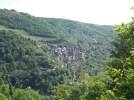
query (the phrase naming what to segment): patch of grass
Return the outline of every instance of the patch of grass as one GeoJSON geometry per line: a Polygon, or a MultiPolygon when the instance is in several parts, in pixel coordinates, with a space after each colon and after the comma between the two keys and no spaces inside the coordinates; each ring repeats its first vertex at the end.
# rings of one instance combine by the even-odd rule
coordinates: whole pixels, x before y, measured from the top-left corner
{"type": "Polygon", "coordinates": [[[44,45],[44,43],[40,41],[51,41],[55,39],[56,38],[47,38],[34,36],[29,35],[29,33],[28,33],[23,30],[19,29],[15,29],[7,28],[6,26],[0,25],[0,30],[11,30],[16,32],[16,34],[18,34],[26,38],[30,38],[32,40],[37,42],[39,48],[40,47],[43,45],[44,45]]]}

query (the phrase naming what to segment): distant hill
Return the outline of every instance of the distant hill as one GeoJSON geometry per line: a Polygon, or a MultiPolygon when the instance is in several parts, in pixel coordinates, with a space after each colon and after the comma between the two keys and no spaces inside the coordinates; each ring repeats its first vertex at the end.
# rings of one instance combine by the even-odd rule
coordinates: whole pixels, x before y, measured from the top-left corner
{"type": "Polygon", "coordinates": [[[91,75],[95,75],[105,66],[105,62],[109,59],[110,52],[112,49],[111,44],[114,34],[113,26],[101,25],[90,24],[74,21],[63,19],[37,17],[35,17],[23,12],[18,12],[14,10],[0,9],[0,68],[1,69],[0,74],[2,78],[3,72],[9,74],[13,77],[19,78],[17,79],[23,82],[22,87],[30,86],[35,89],[38,89],[44,93],[49,93],[49,90],[60,84],[69,84],[70,81],[77,81],[80,77],[84,77],[85,73],[91,75]],[[23,75],[19,73],[22,71],[23,75]],[[33,84],[32,82],[37,83],[33,84]]]}
{"type": "Polygon", "coordinates": [[[49,38],[65,38],[66,41],[71,42],[77,42],[79,37],[80,40],[88,40],[94,38],[96,38],[96,36],[100,36],[98,39],[102,36],[111,36],[114,32],[112,28],[112,26],[108,26],[104,25],[105,26],[91,24],[87,24],[74,21],[62,19],[49,18],[35,17],[30,15],[26,13],[18,12],[14,10],[12,10],[0,9],[0,24],[9,27],[7,28],[17,29],[21,29],[27,32],[31,35],[32,35],[49,38]]]}

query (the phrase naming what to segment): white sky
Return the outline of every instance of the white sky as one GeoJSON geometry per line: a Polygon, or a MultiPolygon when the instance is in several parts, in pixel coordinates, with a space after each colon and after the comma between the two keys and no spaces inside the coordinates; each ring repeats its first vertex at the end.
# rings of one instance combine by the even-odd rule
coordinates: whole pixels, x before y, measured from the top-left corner
{"type": "Polygon", "coordinates": [[[134,0],[0,0],[0,8],[13,9],[14,9],[20,12],[26,12],[32,15],[37,16],[43,17],[60,18],[64,18],[79,21],[89,23],[108,25],[121,24],[119,23],[124,22],[126,23],[131,21],[131,16],[133,16],[134,15],[134,11],[130,11],[130,9],[133,5],[134,7],[134,0]]]}

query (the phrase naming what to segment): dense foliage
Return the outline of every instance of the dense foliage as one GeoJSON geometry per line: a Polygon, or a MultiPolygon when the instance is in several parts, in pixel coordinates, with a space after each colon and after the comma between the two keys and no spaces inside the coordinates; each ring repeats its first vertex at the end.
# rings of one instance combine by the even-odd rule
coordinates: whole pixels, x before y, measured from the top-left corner
{"type": "Polygon", "coordinates": [[[46,20],[42,18],[43,19],[39,18],[33,17],[29,15],[30,14],[16,12],[15,10],[11,10],[11,11],[4,9],[5,10],[1,9],[0,10],[0,24],[7,26],[10,28],[17,29],[22,29],[28,32],[30,33],[28,34],[34,35],[48,37],[55,37],[55,32],[53,30],[53,26],[49,24],[48,24],[46,20]]]}
{"type": "Polygon", "coordinates": [[[112,88],[115,95],[118,99],[121,98],[125,98],[122,100],[130,100],[134,99],[134,67],[134,22],[132,21],[131,23],[127,24],[123,24],[119,26],[115,26],[116,32],[117,30],[117,36],[119,37],[115,38],[115,39],[114,43],[113,43],[115,47],[115,51],[112,52],[112,56],[114,56],[114,58],[110,65],[112,65],[109,68],[109,73],[110,75],[113,79],[114,80],[112,88]]]}
{"type": "Polygon", "coordinates": [[[49,93],[51,89],[60,84],[67,83],[69,79],[70,78],[71,78],[69,71],[64,67],[65,68],[60,67],[64,64],[62,62],[54,58],[49,54],[46,54],[38,52],[38,47],[36,46],[36,42],[26,38],[24,38],[18,35],[12,31],[8,31],[2,30],[4,31],[0,31],[0,69],[1,85],[3,80],[5,84],[7,80],[5,78],[6,74],[9,74],[10,76],[11,81],[13,85],[17,84],[17,87],[24,88],[30,86],[31,88],[39,90],[42,94],[47,93],[49,93]]]}
{"type": "Polygon", "coordinates": [[[44,97],[39,94],[38,92],[31,89],[26,88],[28,89],[15,89],[14,87],[12,97],[10,94],[10,90],[9,85],[1,85],[0,88],[0,100],[44,100],[44,97]]]}
{"type": "Polygon", "coordinates": [[[105,60],[109,60],[109,56],[111,49],[111,41],[113,37],[114,32],[112,26],[103,25],[103,26],[100,25],[88,24],[75,21],[68,20],[62,19],[47,18],[35,17],[30,15],[26,13],[18,12],[14,10],[0,9],[0,25],[3,25],[9,28],[16,29],[20,29],[26,31],[30,35],[38,37],[43,37],[43,38],[38,40],[41,44],[45,44],[46,49],[47,48],[62,47],[70,45],[75,45],[79,42],[80,43],[87,49],[91,50],[91,52],[89,54],[89,59],[84,62],[81,63],[79,60],[78,63],[73,63],[76,65],[78,65],[78,67],[74,67],[77,69],[82,66],[82,68],[85,68],[90,75],[95,75],[101,70],[105,63],[105,60]]]}
{"type": "Polygon", "coordinates": [[[63,85],[58,87],[54,90],[55,100],[134,100],[134,21],[130,22],[132,23],[124,24],[123,23],[119,26],[115,26],[115,30],[117,31],[117,34],[115,39],[113,43],[114,49],[111,53],[112,61],[108,64],[108,68],[103,72],[99,74],[100,75],[94,77],[92,76],[87,79],[75,83],[71,86],[69,86],[63,85]],[[67,91],[62,91],[65,90],[67,91]]]}
{"type": "Polygon", "coordinates": [[[0,97],[4,100],[10,99],[15,100],[27,100],[28,97],[31,100],[42,100],[43,97],[38,94],[48,95],[48,100],[80,100],[111,100],[108,98],[116,98],[108,91],[114,87],[112,79],[109,77],[107,72],[102,75],[98,76],[87,76],[90,75],[97,75],[100,70],[104,67],[105,60],[109,60],[109,57],[111,49],[111,39],[112,41],[114,30],[113,32],[112,26],[103,26],[91,24],[87,24],[74,21],[67,20],[61,19],[43,18],[31,16],[31,15],[13,10],[0,9],[0,25],[2,25],[2,29],[0,26],[0,88],[0,97]],[[43,52],[41,48],[47,48],[48,52],[52,47],[63,47],[67,45],[74,45],[79,42],[86,48],[90,50],[89,59],[81,61],[77,61],[72,63],[76,72],[75,74],[81,77],[86,79],[76,82],[72,82],[73,77],[72,76],[73,73],[64,65],[64,63],[55,58],[49,53],[43,52]],[[7,74],[9,75],[9,79],[6,78],[7,74]],[[35,91],[33,91],[38,89],[39,93],[35,91]]]}

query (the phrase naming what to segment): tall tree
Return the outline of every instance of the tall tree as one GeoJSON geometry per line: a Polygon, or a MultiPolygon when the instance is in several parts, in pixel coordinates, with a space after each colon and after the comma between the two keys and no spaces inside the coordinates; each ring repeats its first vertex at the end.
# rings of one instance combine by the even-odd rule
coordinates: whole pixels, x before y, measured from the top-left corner
{"type": "Polygon", "coordinates": [[[134,18],[133,21],[131,23],[125,24],[123,23],[119,26],[115,26],[115,30],[117,31],[117,35],[114,42],[113,43],[114,47],[115,47],[113,52],[112,50],[112,55],[113,59],[110,65],[109,70],[109,74],[113,79],[113,83],[112,92],[115,96],[117,100],[130,100],[134,99],[134,67],[134,18]]]}

